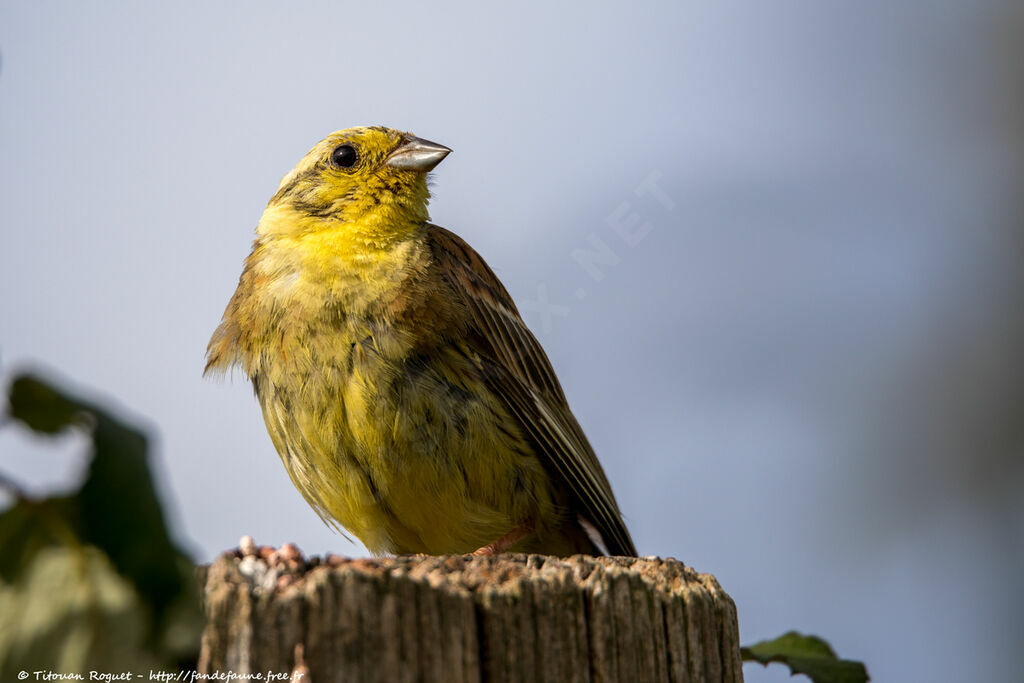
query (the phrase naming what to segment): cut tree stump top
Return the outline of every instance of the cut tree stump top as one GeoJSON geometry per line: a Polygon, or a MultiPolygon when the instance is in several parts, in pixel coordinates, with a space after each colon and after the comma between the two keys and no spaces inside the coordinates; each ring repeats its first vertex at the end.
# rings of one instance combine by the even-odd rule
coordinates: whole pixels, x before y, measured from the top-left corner
{"type": "Polygon", "coordinates": [[[199,672],[272,673],[301,673],[304,683],[542,681],[605,683],[615,681],[743,681],[735,605],[711,575],[699,574],[674,559],[573,556],[566,559],[535,555],[510,554],[493,557],[456,556],[313,560],[226,556],[200,572],[208,622],[202,641],[199,672]]]}

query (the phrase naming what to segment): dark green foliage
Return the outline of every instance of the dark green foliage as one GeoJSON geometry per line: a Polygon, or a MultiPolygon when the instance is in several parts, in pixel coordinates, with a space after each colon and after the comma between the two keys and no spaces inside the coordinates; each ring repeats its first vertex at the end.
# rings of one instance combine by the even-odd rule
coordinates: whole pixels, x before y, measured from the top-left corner
{"type": "Polygon", "coordinates": [[[44,382],[27,375],[16,378],[11,385],[8,398],[10,415],[35,431],[47,434],[57,434],[75,422],[77,412],[83,408],[82,404],[68,398],[44,382]]]}
{"type": "Polygon", "coordinates": [[[826,641],[814,636],[808,636],[792,631],[772,640],[762,641],[751,646],[741,648],[741,654],[744,661],[756,661],[766,666],[771,662],[778,662],[787,665],[793,674],[805,674],[815,683],[865,683],[869,678],[864,665],[859,662],[839,659],[826,641]]]}
{"type": "Polygon", "coordinates": [[[131,581],[144,599],[153,609],[156,624],[160,623],[166,608],[181,592],[188,577],[182,576],[177,565],[179,553],[170,540],[146,459],[147,440],[140,432],[127,428],[101,413],[95,413],[96,424],[93,430],[94,456],[87,476],[78,495],[83,540],[103,550],[110,558],[118,572],[131,581]]]}
{"type": "Polygon", "coordinates": [[[23,615],[0,618],[0,630],[13,636],[0,642],[0,675],[37,663],[54,670],[58,660],[69,670],[82,670],[131,661],[156,667],[194,656],[202,623],[191,562],[171,542],[149,468],[146,436],[99,407],[68,394],[35,376],[21,376],[12,383],[9,394],[9,416],[41,434],[55,435],[73,427],[85,430],[91,438],[91,458],[85,479],[76,493],[60,497],[33,499],[16,492],[15,503],[0,516],[0,598],[21,608],[23,615]]]}

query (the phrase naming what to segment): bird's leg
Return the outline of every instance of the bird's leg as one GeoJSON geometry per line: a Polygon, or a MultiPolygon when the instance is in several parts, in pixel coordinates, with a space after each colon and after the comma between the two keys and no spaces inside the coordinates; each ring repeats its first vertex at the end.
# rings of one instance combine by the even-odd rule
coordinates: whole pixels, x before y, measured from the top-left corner
{"type": "Polygon", "coordinates": [[[493,556],[503,552],[530,533],[532,529],[526,526],[522,526],[514,529],[498,539],[474,551],[472,554],[478,556],[493,556]]]}

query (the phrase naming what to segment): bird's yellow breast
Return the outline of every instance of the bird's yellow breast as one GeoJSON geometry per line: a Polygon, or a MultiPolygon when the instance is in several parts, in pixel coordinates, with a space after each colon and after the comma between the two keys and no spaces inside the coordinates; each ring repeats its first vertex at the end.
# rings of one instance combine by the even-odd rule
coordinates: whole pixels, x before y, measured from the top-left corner
{"type": "Polygon", "coordinates": [[[252,377],[270,435],[295,485],[325,519],[335,519],[374,551],[439,553],[459,549],[469,552],[510,531],[520,518],[534,516],[536,501],[551,501],[546,475],[536,459],[528,457],[506,411],[496,400],[476,390],[480,383],[478,361],[453,338],[427,342],[444,323],[445,310],[432,310],[433,323],[413,313],[423,305],[411,292],[436,290],[422,286],[431,262],[422,242],[414,237],[387,250],[353,260],[337,244],[326,246],[334,236],[286,240],[255,250],[252,270],[260,291],[244,304],[251,347],[260,350],[249,358],[248,374],[252,377]],[[509,482],[528,494],[518,499],[508,495],[509,482]]]}

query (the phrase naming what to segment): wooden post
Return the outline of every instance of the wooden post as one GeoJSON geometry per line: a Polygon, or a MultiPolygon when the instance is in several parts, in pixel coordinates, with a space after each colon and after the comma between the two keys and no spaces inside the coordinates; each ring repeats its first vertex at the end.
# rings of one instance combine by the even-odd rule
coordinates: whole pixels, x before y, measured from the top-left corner
{"type": "Polygon", "coordinates": [[[354,559],[267,561],[256,556],[221,558],[202,573],[207,621],[199,664],[200,673],[273,674],[302,674],[303,683],[438,682],[580,682],[603,683],[634,681],[742,682],[737,619],[734,603],[711,575],[698,574],[674,559],[573,557],[564,559],[534,555],[500,555],[496,557],[455,556],[354,559]]]}

